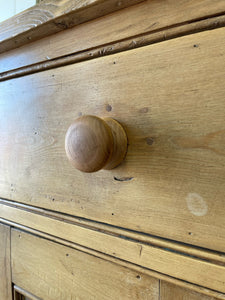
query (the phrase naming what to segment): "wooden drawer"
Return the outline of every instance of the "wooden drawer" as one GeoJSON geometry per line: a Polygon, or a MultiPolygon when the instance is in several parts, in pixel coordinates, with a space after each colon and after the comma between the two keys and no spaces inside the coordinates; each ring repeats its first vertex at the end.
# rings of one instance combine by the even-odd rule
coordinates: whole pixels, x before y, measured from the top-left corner
{"type": "Polygon", "coordinates": [[[1,166],[0,171],[0,181],[1,197],[82,217],[180,241],[216,250],[223,251],[225,244],[225,214],[223,209],[224,195],[225,158],[224,153],[225,121],[224,75],[225,71],[224,48],[225,29],[221,28],[196,34],[98,59],[46,71],[0,83],[0,128],[1,132],[0,153],[1,166]],[[101,171],[91,174],[82,173],[76,170],[68,163],[64,149],[64,138],[68,127],[80,114],[85,115],[89,114],[106,117],[110,116],[121,122],[127,132],[129,143],[127,156],[123,164],[111,171],[101,171]]]}
{"type": "Polygon", "coordinates": [[[68,299],[116,299],[165,300],[180,300],[184,299],[193,300],[207,300],[224,299],[223,294],[218,294],[218,298],[204,295],[175,285],[129,269],[85,253],[18,230],[13,229],[11,236],[12,281],[16,285],[15,290],[20,293],[29,296],[29,299],[57,300],[68,299]]]}

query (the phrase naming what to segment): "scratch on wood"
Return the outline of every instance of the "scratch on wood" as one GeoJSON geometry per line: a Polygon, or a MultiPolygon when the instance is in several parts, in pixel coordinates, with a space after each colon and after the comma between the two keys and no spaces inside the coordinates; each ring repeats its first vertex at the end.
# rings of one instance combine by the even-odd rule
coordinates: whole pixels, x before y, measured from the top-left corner
{"type": "Polygon", "coordinates": [[[142,253],[143,248],[141,244],[140,246],[140,250],[139,254],[140,258],[142,253]]]}
{"type": "Polygon", "coordinates": [[[123,177],[119,178],[114,176],[114,180],[123,182],[124,181],[130,181],[135,177],[123,177]]]}

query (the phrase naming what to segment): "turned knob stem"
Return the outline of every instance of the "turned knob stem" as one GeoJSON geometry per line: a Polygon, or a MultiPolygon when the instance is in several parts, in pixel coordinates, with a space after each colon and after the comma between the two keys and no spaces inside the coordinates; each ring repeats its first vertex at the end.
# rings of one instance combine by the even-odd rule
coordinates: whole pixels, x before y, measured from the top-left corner
{"type": "Polygon", "coordinates": [[[127,150],[127,136],[122,126],[115,120],[111,118],[106,118],[102,119],[95,116],[83,116],[75,120],[75,122],[71,124],[66,134],[65,141],[65,148],[67,157],[74,167],[83,172],[94,172],[103,169],[113,169],[121,163],[125,157],[127,150]]]}

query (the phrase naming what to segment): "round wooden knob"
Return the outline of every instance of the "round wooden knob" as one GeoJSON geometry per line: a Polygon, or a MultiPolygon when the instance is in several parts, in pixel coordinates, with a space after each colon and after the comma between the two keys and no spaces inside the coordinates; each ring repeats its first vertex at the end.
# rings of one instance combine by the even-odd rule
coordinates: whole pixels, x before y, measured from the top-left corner
{"type": "Polygon", "coordinates": [[[83,172],[94,172],[103,169],[112,169],[119,165],[125,157],[127,150],[127,136],[122,126],[115,120],[111,118],[106,118],[102,119],[95,116],[82,116],[73,122],[66,133],[65,142],[65,149],[68,158],[74,167],[83,172]]]}

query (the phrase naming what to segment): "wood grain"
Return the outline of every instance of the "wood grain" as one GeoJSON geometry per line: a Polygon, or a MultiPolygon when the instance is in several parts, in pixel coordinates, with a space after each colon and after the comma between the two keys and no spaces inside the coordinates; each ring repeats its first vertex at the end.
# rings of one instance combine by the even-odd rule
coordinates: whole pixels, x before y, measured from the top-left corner
{"type": "Polygon", "coordinates": [[[179,279],[213,290],[224,293],[225,291],[225,265],[210,262],[177,252],[170,249],[156,247],[149,244],[143,243],[137,240],[128,239],[123,236],[111,235],[104,232],[92,230],[88,228],[53,218],[49,218],[45,216],[32,213],[9,206],[0,205],[0,217],[14,222],[16,226],[21,224],[28,228],[32,228],[42,233],[46,233],[52,237],[56,237],[84,247],[87,249],[92,249],[109,256],[114,257],[120,260],[129,262],[136,265],[179,279]]]}
{"type": "MultiPolygon", "coordinates": [[[[149,0],[134,6],[119,11],[69,29],[28,44],[19,48],[6,52],[0,56],[0,72],[6,71],[40,62],[45,62],[47,66],[49,62],[56,58],[93,49],[102,45],[102,51],[108,51],[105,45],[110,44],[114,48],[118,42],[125,42],[127,38],[132,40],[125,47],[129,48],[142,43],[141,37],[137,39],[138,35],[148,34],[153,33],[152,40],[162,40],[167,38],[171,33],[176,34],[185,34],[186,29],[183,25],[188,25],[189,29],[196,32],[202,28],[219,26],[220,19],[210,21],[210,17],[223,15],[225,11],[225,4],[224,0],[210,1],[212,0],[179,0],[175,1],[167,0],[149,0]],[[172,30],[168,32],[167,29],[175,27],[181,27],[181,32],[178,30],[172,30]]],[[[68,1],[72,3],[75,1],[68,1]]]]}
{"type": "Polygon", "coordinates": [[[12,230],[12,260],[13,264],[12,271],[13,282],[26,290],[39,297],[46,300],[69,299],[73,299],[77,298],[82,299],[139,299],[158,300],[159,280],[144,275],[84,253],[25,233],[16,230],[12,230]]]}
{"type": "Polygon", "coordinates": [[[172,284],[162,281],[160,283],[160,300],[215,300],[219,298],[217,298],[208,296],[192,291],[188,289],[182,288],[172,284]]]}
{"type": "Polygon", "coordinates": [[[1,300],[12,300],[11,275],[11,271],[10,252],[10,227],[2,224],[0,222],[0,296],[1,300]]]}
{"type": "Polygon", "coordinates": [[[1,114],[0,125],[2,137],[0,147],[0,188],[2,197],[106,223],[224,252],[225,221],[223,208],[225,167],[224,146],[224,121],[225,117],[224,82],[224,48],[225,28],[192,35],[87,62],[68,66],[0,83],[0,108],[1,114]],[[115,170],[82,175],[68,164],[64,149],[65,130],[80,113],[114,117],[125,127],[130,145],[125,162],[115,170]],[[113,108],[110,112],[106,109],[109,105],[113,108]]]}
{"type": "Polygon", "coordinates": [[[0,53],[16,48],[28,43],[74,26],[102,16],[137,3],[144,0],[131,0],[127,1],[109,0],[71,0],[44,0],[38,4],[24,11],[1,23],[0,32],[0,53]]]}

